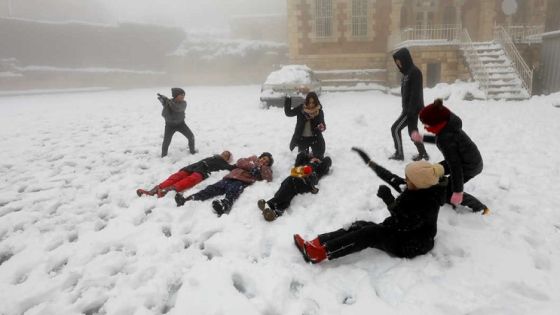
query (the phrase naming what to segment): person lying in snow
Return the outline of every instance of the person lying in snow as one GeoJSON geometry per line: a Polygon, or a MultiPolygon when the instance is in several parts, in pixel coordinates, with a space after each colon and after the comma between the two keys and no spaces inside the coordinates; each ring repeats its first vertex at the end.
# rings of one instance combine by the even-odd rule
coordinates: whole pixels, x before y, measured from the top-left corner
{"type": "Polygon", "coordinates": [[[410,258],[427,253],[434,247],[434,238],[437,232],[437,221],[439,209],[443,201],[447,179],[443,176],[444,170],[440,164],[432,164],[426,161],[418,161],[408,164],[405,168],[405,179],[393,174],[370,159],[368,155],[359,149],[353,148],[375,172],[378,176],[401,194],[395,199],[387,185],[380,185],[377,194],[386,204],[391,215],[381,223],[362,221],[354,222],[349,228],[319,235],[311,241],[306,241],[298,233],[293,236],[295,244],[306,261],[315,263],[344,256],[371,247],[379,249],[397,257],[410,258]]]}
{"type": "Polygon", "coordinates": [[[472,195],[463,192],[463,185],[471,179],[480,174],[483,168],[483,161],[479,150],[476,145],[462,129],[462,120],[443,105],[442,99],[436,99],[433,104],[429,105],[420,111],[420,119],[425,126],[426,130],[435,135],[421,135],[418,131],[413,132],[412,137],[413,141],[420,143],[424,142],[431,143],[435,143],[443,155],[444,161],[439,162],[444,168],[446,175],[450,175],[449,180],[450,184],[447,190],[447,202],[451,204],[455,207],[461,205],[471,208],[473,212],[480,212],[484,215],[490,213],[489,208],[472,195]]]}
{"type": "Polygon", "coordinates": [[[273,198],[267,201],[263,199],[259,200],[257,204],[263,216],[266,221],[273,221],[278,217],[282,215],[289,206],[292,199],[298,194],[309,193],[316,194],[319,190],[315,187],[320,179],[327,174],[332,163],[331,157],[325,157],[321,159],[309,156],[307,152],[300,152],[297,157],[295,165],[291,170],[291,174],[283,180],[279,189],[275,194],[273,198]]]}
{"type": "Polygon", "coordinates": [[[216,213],[220,216],[225,213],[229,213],[234,202],[241,194],[246,187],[252,184],[256,181],[266,180],[268,182],[272,181],[272,172],[271,167],[274,161],[272,155],[267,152],[263,152],[259,157],[253,156],[246,158],[242,158],[237,161],[233,170],[221,180],[209,186],[195,194],[185,197],[180,194],[176,194],[175,199],[178,207],[183,206],[186,201],[193,200],[203,201],[217,196],[225,194],[225,198],[220,200],[213,200],[212,206],[216,213]]]}
{"type": "Polygon", "coordinates": [[[228,163],[232,157],[231,152],[226,150],[219,155],[215,155],[204,159],[183,168],[176,173],[173,174],[167,179],[161,183],[153,187],[151,190],[137,189],[136,193],[139,197],[144,195],[153,196],[155,195],[159,198],[163,197],[170,191],[174,191],[178,193],[193,187],[205,179],[209,177],[210,173],[223,170],[232,170],[236,167],[228,163]]]}

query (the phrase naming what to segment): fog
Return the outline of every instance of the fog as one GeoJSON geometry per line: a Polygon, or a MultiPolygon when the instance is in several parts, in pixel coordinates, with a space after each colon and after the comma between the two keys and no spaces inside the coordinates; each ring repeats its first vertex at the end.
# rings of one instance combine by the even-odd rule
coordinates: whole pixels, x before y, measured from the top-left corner
{"type": "Polygon", "coordinates": [[[274,64],[284,63],[287,58],[285,1],[271,0],[92,0],[85,1],[69,0],[0,0],[0,90],[16,90],[97,87],[119,88],[177,84],[244,84],[261,82],[274,64]],[[255,18],[263,27],[254,27],[255,18]]]}

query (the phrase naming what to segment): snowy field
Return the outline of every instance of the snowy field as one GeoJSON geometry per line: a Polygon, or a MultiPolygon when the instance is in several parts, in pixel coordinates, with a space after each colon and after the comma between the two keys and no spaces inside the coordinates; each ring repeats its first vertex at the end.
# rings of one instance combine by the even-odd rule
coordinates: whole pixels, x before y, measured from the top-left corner
{"type": "MultiPolygon", "coordinates": [[[[270,198],[288,172],[296,154],[287,148],[296,120],[285,116],[280,108],[264,110],[258,107],[259,86],[223,87],[187,87],[187,122],[196,136],[198,155],[188,155],[186,138],[176,133],[166,159],[159,158],[164,124],[156,93],[170,94],[168,88],[0,97],[0,314],[246,314],[560,314],[560,107],[560,94],[520,102],[458,101],[463,85],[443,86],[424,92],[427,103],[437,96],[451,95],[446,104],[463,119],[463,127],[483,152],[485,171],[464,187],[492,209],[490,217],[447,206],[441,207],[435,248],[428,254],[410,260],[391,257],[375,248],[317,265],[306,264],[292,242],[294,232],[310,238],[360,219],[379,222],[389,214],[375,194],[381,182],[350,148],[359,145],[383,166],[400,175],[415,150],[412,142],[405,140],[405,163],[386,160],[393,151],[389,128],[400,112],[400,98],[378,92],[327,93],[320,97],[325,110],[327,154],[333,158],[332,172],[320,182],[318,195],[297,195],[287,213],[272,223],[264,221],[256,205],[258,198],[270,198]],[[229,214],[218,218],[211,212],[211,202],[190,202],[178,209],[171,194],[161,199],[136,197],[135,189],[151,187],[182,167],[224,149],[231,149],[235,159],[269,150],[274,156],[274,182],[250,185],[229,214]]],[[[195,192],[227,174],[215,173],[191,191],[195,192]]],[[[434,162],[442,158],[434,145],[426,147],[434,162]]]]}

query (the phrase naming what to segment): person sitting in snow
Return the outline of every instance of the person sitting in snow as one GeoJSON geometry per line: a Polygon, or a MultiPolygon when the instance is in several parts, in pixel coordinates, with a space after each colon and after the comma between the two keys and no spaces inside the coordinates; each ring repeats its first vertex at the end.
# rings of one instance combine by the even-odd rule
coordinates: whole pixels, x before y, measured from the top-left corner
{"type": "Polygon", "coordinates": [[[473,212],[481,212],[484,216],[490,212],[487,206],[482,203],[475,197],[463,191],[464,184],[477,175],[480,174],[483,168],[483,161],[479,150],[476,145],[462,129],[462,120],[443,105],[442,99],[436,99],[433,104],[429,105],[420,111],[420,120],[425,125],[425,129],[435,135],[426,135],[422,136],[419,132],[413,132],[412,137],[413,141],[420,143],[424,142],[431,143],[435,143],[443,155],[444,161],[438,162],[444,167],[446,175],[450,175],[450,186],[447,191],[447,202],[451,204],[455,207],[461,205],[471,208],[473,212]]]}
{"type": "Polygon", "coordinates": [[[268,182],[272,181],[272,172],[271,167],[274,161],[272,155],[267,152],[263,152],[259,157],[253,156],[246,158],[242,158],[237,161],[233,170],[221,180],[209,186],[195,194],[185,197],[180,194],[176,194],[175,199],[177,206],[183,206],[186,201],[193,200],[203,201],[217,196],[225,194],[225,198],[220,200],[215,200],[211,203],[213,208],[219,216],[225,213],[229,213],[234,202],[241,194],[246,187],[252,184],[256,181],[266,180],[268,182]]]}
{"type": "Polygon", "coordinates": [[[291,108],[291,98],[286,97],[284,105],[284,111],[286,116],[290,117],[297,116],[297,121],[293,135],[289,147],[292,151],[297,145],[298,149],[298,152],[308,152],[311,147],[313,155],[318,158],[322,158],[325,152],[325,142],[322,134],[326,129],[322,107],[317,95],[315,92],[309,92],[306,96],[304,104],[291,108]]]}
{"type": "Polygon", "coordinates": [[[161,103],[163,107],[162,114],[165,120],[165,126],[164,137],[162,145],[162,150],[161,157],[165,157],[168,153],[168,149],[174,133],[178,131],[186,137],[188,141],[190,154],[194,154],[198,151],[195,150],[195,140],[192,132],[185,122],[185,110],[187,106],[185,99],[185,91],[180,88],[172,88],[171,90],[173,99],[166,98],[164,95],[158,94],[158,99],[161,103]]]}
{"type": "Polygon", "coordinates": [[[311,241],[306,241],[298,233],[293,236],[295,244],[306,261],[315,263],[344,256],[371,247],[379,249],[397,257],[410,258],[427,253],[433,248],[437,229],[437,221],[439,209],[443,201],[447,179],[443,176],[444,170],[442,165],[421,161],[412,162],[405,167],[405,179],[393,174],[370,159],[368,155],[359,149],[353,148],[374,171],[378,176],[401,194],[395,199],[387,185],[380,185],[377,194],[386,204],[391,215],[381,223],[362,221],[355,221],[349,228],[319,235],[311,241]]]}
{"type": "Polygon", "coordinates": [[[232,170],[236,167],[228,163],[232,157],[231,152],[226,150],[219,155],[215,155],[204,159],[189,165],[183,168],[176,173],[172,174],[168,179],[150,189],[152,190],[138,189],[136,192],[139,197],[145,195],[153,196],[155,195],[159,198],[163,197],[170,191],[181,192],[191,188],[209,177],[210,173],[223,170],[232,170]]]}
{"type": "Polygon", "coordinates": [[[323,176],[327,174],[332,163],[331,157],[325,157],[321,159],[309,156],[307,152],[300,152],[297,157],[295,165],[291,170],[291,174],[283,180],[279,189],[275,194],[273,198],[267,201],[263,199],[259,200],[257,204],[263,216],[266,221],[273,221],[278,217],[282,215],[289,206],[291,201],[297,194],[310,193],[315,194],[319,191],[316,187],[317,183],[323,176]]]}

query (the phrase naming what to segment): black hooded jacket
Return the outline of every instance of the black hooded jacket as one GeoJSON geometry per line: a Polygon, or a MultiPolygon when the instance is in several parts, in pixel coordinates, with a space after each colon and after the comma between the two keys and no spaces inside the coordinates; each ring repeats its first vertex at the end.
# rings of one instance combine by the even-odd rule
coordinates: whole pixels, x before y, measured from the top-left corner
{"type": "MultiPolygon", "coordinates": [[[[304,105],[302,104],[291,109],[291,100],[287,97],[284,104],[284,111],[286,116],[290,117],[297,116],[297,121],[294,132],[289,147],[291,151],[297,146],[302,135],[307,119],[304,113],[303,108],[304,105]]],[[[323,138],[322,131],[317,127],[321,124],[326,127],[324,119],[324,114],[321,108],[318,115],[310,120],[311,126],[311,131],[313,135],[319,138],[323,138]]]]}
{"type": "Polygon", "coordinates": [[[214,155],[214,156],[206,158],[202,160],[187,166],[180,170],[190,172],[197,172],[203,175],[204,178],[208,178],[211,172],[223,170],[232,170],[236,168],[235,165],[232,165],[227,162],[219,155],[214,155]]]}
{"type": "Polygon", "coordinates": [[[460,118],[451,112],[450,117],[448,122],[444,128],[435,136],[426,135],[423,137],[425,142],[435,143],[443,155],[445,161],[439,162],[444,166],[446,174],[450,174],[452,187],[453,192],[463,192],[463,185],[466,181],[479,174],[483,168],[483,161],[479,150],[476,145],[462,129],[462,122],[460,118]]]}
{"type": "Polygon", "coordinates": [[[400,60],[401,64],[400,71],[403,75],[401,82],[402,108],[403,112],[407,113],[407,115],[413,115],[417,116],[420,110],[424,107],[423,92],[423,80],[422,73],[414,64],[410,53],[407,48],[402,48],[393,54],[393,60],[400,60]]]}

